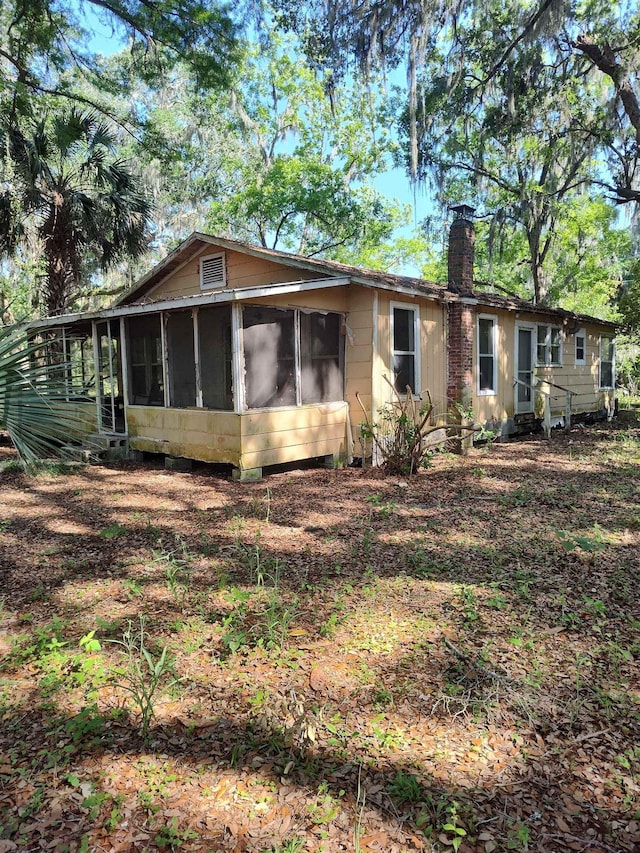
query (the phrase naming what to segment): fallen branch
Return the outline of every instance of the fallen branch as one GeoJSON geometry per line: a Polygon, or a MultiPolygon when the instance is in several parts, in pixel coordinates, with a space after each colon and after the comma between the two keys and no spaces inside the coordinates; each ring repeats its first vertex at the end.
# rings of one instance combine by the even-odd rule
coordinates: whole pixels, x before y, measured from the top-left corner
{"type": "Polygon", "coordinates": [[[443,639],[445,647],[459,660],[463,662],[473,670],[502,683],[507,683],[510,679],[506,676],[489,669],[478,662],[469,655],[455,647],[445,636],[443,639]]]}

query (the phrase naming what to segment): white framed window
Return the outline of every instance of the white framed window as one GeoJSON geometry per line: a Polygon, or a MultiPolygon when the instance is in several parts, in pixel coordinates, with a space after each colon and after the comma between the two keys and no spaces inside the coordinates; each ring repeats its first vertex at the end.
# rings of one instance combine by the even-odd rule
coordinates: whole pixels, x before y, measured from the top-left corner
{"type": "Polygon", "coordinates": [[[200,289],[205,290],[223,287],[226,285],[226,274],[225,257],[224,253],[215,254],[204,256],[200,258],[200,289]]]}
{"type": "Polygon", "coordinates": [[[498,330],[497,317],[493,315],[479,314],[477,320],[477,395],[495,395],[497,391],[497,336],[498,330]]]}
{"type": "Polygon", "coordinates": [[[600,341],[600,358],[599,385],[600,389],[613,389],[615,384],[615,343],[613,337],[607,336],[601,336],[600,341]]]}
{"type": "Polygon", "coordinates": [[[390,331],[391,345],[391,361],[394,389],[401,395],[406,395],[408,386],[414,395],[420,394],[421,375],[420,370],[420,314],[418,306],[392,302],[390,307],[391,311],[391,327],[390,331]]]}
{"type": "Polygon", "coordinates": [[[537,365],[544,365],[559,366],[562,362],[562,337],[561,328],[548,325],[537,325],[537,365]]]}
{"type": "Polygon", "coordinates": [[[575,334],[575,365],[586,365],[586,343],[587,339],[585,330],[581,329],[575,334]]]}

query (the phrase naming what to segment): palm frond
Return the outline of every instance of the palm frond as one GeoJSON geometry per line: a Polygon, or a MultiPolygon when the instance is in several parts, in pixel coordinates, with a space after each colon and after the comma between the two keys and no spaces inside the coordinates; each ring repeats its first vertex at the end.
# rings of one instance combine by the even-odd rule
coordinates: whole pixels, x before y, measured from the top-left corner
{"type": "Polygon", "coordinates": [[[79,432],[80,416],[67,401],[65,380],[66,364],[47,365],[38,360],[41,345],[28,342],[24,330],[13,327],[0,328],[0,427],[6,429],[21,458],[27,463],[32,463],[43,457],[62,454],[61,449],[73,434],[79,432]]]}

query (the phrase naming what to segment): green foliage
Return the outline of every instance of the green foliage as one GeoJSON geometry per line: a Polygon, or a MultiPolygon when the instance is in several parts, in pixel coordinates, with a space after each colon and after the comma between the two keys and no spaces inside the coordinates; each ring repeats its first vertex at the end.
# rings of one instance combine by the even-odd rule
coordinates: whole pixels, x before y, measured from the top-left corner
{"type": "Polygon", "coordinates": [[[156,80],[170,73],[177,63],[188,63],[199,87],[206,90],[228,84],[231,71],[238,57],[237,32],[224,7],[199,0],[189,0],[179,3],[173,0],[159,4],[150,4],[137,0],[125,3],[120,0],[107,4],[93,0],[78,5],[63,0],[7,0],[2,9],[0,47],[11,60],[4,65],[1,79],[8,99],[15,98],[20,109],[36,111],[43,101],[68,103],[68,98],[81,100],[83,88],[89,85],[102,88],[101,101],[106,110],[110,106],[109,95],[125,92],[127,77],[156,80]],[[128,44],[128,75],[118,74],[92,47],[91,33],[95,26],[95,15],[113,31],[113,38],[122,44],[128,44]]]}
{"type": "Polygon", "coordinates": [[[118,538],[127,533],[127,528],[124,526],[117,523],[114,523],[102,529],[99,533],[100,538],[108,540],[118,538]]]}
{"type": "Polygon", "coordinates": [[[185,842],[199,838],[198,833],[188,828],[183,829],[179,826],[177,818],[174,817],[165,825],[161,827],[154,840],[156,845],[161,849],[168,848],[175,850],[183,846],[185,842]]]}
{"type": "Polygon", "coordinates": [[[419,780],[413,775],[399,770],[395,777],[389,785],[387,791],[397,802],[413,804],[420,802],[423,797],[423,790],[419,780]]]}
{"type": "Polygon", "coordinates": [[[51,366],[40,362],[39,346],[29,342],[25,332],[17,327],[0,327],[0,427],[6,430],[24,462],[35,465],[41,457],[61,455],[64,444],[80,426],[79,416],[65,404],[67,397],[67,390],[64,374],[64,365],[51,366]]]}
{"type": "Polygon", "coordinates": [[[137,258],[146,250],[146,231],[150,207],[133,172],[116,154],[116,138],[108,124],[94,113],[73,109],[64,113],[47,114],[36,122],[23,122],[24,128],[0,117],[0,161],[4,175],[11,175],[11,182],[0,198],[0,256],[11,256],[23,243],[38,240],[42,248],[43,293],[46,313],[50,315],[66,313],[77,299],[80,286],[87,283],[88,274],[94,267],[109,268],[124,258],[137,258]]]}
{"type": "Polygon", "coordinates": [[[390,473],[410,475],[427,466],[431,450],[426,441],[427,436],[437,428],[431,425],[430,420],[434,408],[427,391],[427,402],[418,406],[410,393],[396,403],[389,403],[379,409],[377,422],[370,422],[365,412],[366,420],[360,426],[361,435],[365,442],[370,442],[373,449],[381,458],[383,467],[390,473]]]}
{"type": "Polygon", "coordinates": [[[120,640],[111,641],[122,647],[125,654],[125,666],[115,670],[116,685],[127,692],[140,715],[141,723],[141,734],[144,739],[148,736],[150,725],[155,715],[155,705],[159,691],[168,683],[173,673],[173,667],[168,655],[168,647],[163,647],[159,654],[155,654],[148,648],[144,616],[139,616],[139,628],[134,629],[133,623],[130,621],[120,640]]]}

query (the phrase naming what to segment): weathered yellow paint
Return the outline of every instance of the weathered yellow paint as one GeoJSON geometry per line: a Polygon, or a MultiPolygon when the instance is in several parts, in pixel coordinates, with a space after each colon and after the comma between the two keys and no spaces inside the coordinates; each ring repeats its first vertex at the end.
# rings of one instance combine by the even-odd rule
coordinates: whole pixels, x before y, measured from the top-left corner
{"type": "MultiPolygon", "coordinates": [[[[577,414],[597,411],[614,405],[614,395],[612,391],[600,391],[599,386],[599,353],[600,329],[594,325],[585,326],[586,338],[586,365],[577,365],[575,361],[575,334],[567,334],[567,328],[558,323],[549,322],[545,325],[558,325],[563,329],[562,352],[562,364],[558,366],[535,366],[534,375],[539,379],[546,379],[574,392],[572,400],[572,411],[577,414]]],[[[544,319],[539,315],[523,313],[517,315],[512,312],[478,309],[478,313],[484,313],[498,317],[498,386],[496,395],[477,395],[477,347],[474,351],[474,390],[473,405],[475,418],[482,423],[500,422],[513,417],[515,408],[515,389],[513,384],[517,366],[515,359],[515,331],[518,324],[533,327],[535,355],[536,325],[545,324],[544,319]]],[[[551,392],[551,417],[563,416],[565,411],[566,393],[543,384],[542,389],[551,392]]],[[[541,416],[544,403],[543,395],[537,394],[536,413],[541,416]]]]}
{"type": "Polygon", "coordinates": [[[367,412],[371,414],[372,402],[373,325],[374,293],[373,289],[351,285],[348,289],[348,303],[346,320],[347,326],[347,336],[345,362],[345,399],[349,404],[351,415],[352,437],[356,447],[356,453],[359,453],[359,425],[365,416],[356,397],[357,392],[367,412]]]}
{"type": "Polygon", "coordinates": [[[393,373],[391,360],[392,343],[390,338],[391,322],[391,303],[420,307],[420,362],[419,393],[426,399],[428,392],[434,405],[434,418],[438,419],[446,413],[446,379],[445,358],[446,354],[445,335],[446,315],[441,304],[433,300],[418,297],[414,299],[400,295],[384,293],[380,295],[379,302],[378,325],[379,366],[375,378],[378,383],[378,398],[382,404],[397,399],[392,389],[393,373]]]}
{"type": "Polygon", "coordinates": [[[80,402],[74,401],[66,403],[57,403],[55,408],[60,410],[61,416],[68,431],[69,438],[72,440],[80,440],[84,436],[96,432],[98,427],[97,420],[97,409],[95,401],[80,402]]]}
{"type": "Polygon", "coordinates": [[[285,294],[269,297],[268,301],[270,306],[283,307],[297,307],[305,309],[343,313],[348,310],[348,293],[346,287],[338,288],[325,288],[307,292],[285,294]]]}
{"type": "MultiPolygon", "coordinates": [[[[226,289],[262,286],[275,283],[316,279],[322,277],[316,272],[289,267],[269,260],[255,258],[235,251],[224,250],[226,266],[226,289]]],[[[190,296],[200,293],[200,258],[219,253],[215,246],[207,246],[186,264],[164,279],[147,297],[153,301],[190,296]]]]}
{"type": "Polygon", "coordinates": [[[347,439],[348,409],[342,402],[264,411],[252,411],[239,414],[192,409],[165,409],[158,407],[129,407],[127,411],[131,449],[158,452],[204,461],[229,463],[241,468],[261,467],[324,455],[335,454],[346,457],[348,452],[347,439]]]}
{"type": "Polygon", "coordinates": [[[135,450],[163,453],[211,462],[221,462],[239,465],[241,452],[239,416],[234,413],[195,409],[168,409],[157,407],[130,406],[127,410],[127,418],[130,447],[135,450]]]}

